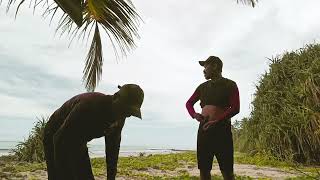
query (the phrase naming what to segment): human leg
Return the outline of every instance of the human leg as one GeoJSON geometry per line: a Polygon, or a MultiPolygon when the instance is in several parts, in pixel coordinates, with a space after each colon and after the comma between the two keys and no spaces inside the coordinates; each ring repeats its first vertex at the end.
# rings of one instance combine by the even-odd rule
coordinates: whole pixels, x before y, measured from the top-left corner
{"type": "Polygon", "coordinates": [[[200,180],[211,180],[211,172],[210,174],[211,169],[209,170],[204,169],[200,169],[200,180]]]}
{"type": "Polygon", "coordinates": [[[224,179],[225,180],[234,180],[234,171],[233,167],[234,163],[234,155],[233,142],[232,135],[231,133],[227,133],[227,135],[221,135],[221,141],[218,142],[216,148],[215,153],[220,169],[221,172],[224,179]]]}
{"type": "Polygon", "coordinates": [[[46,162],[47,168],[48,180],[57,180],[55,169],[54,160],[54,148],[53,137],[55,133],[62,123],[64,121],[58,117],[58,111],[57,111],[51,115],[48,121],[45,126],[44,130],[43,139],[42,141],[44,150],[44,155],[46,162]]]}
{"type": "Polygon", "coordinates": [[[213,159],[214,155],[212,151],[211,142],[212,144],[210,137],[210,133],[202,131],[202,127],[199,127],[197,139],[197,157],[198,167],[200,171],[200,179],[203,180],[210,180],[211,178],[211,173],[213,159]]]}
{"type": "Polygon", "coordinates": [[[83,146],[77,149],[74,149],[72,153],[72,162],[70,163],[73,167],[74,171],[74,175],[72,176],[76,177],[77,180],[94,180],[94,176],[93,176],[91,164],[90,162],[90,158],[88,153],[88,149],[86,145],[84,144],[83,146]],[[78,152],[75,151],[79,150],[78,151],[78,152]]]}
{"type": "Polygon", "coordinates": [[[45,158],[47,167],[48,180],[55,180],[54,159],[54,155],[53,138],[53,134],[45,130],[44,135],[43,143],[44,153],[45,158]]]}

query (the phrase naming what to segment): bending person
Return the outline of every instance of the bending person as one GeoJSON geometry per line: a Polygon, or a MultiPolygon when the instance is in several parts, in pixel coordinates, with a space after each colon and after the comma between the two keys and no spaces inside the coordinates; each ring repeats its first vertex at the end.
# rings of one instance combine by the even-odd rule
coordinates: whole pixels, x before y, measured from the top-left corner
{"type": "Polygon", "coordinates": [[[74,97],[67,101],[51,115],[45,127],[43,142],[48,175],[48,180],[90,180],[94,179],[91,168],[90,159],[88,153],[87,143],[93,139],[105,136],[105,147],[107,170],[107,180],[114,180],[117,172],[117,164],[121,138],[121,132],[127,117],[134,116],[141,118],[141,113],[140,108],[143,102],[144,95],[143,91],[138,85],[132,84],[127,84],[122,86],[118,92],[113,95],[107,95],[95,92],[81,94],[74,97]]]}

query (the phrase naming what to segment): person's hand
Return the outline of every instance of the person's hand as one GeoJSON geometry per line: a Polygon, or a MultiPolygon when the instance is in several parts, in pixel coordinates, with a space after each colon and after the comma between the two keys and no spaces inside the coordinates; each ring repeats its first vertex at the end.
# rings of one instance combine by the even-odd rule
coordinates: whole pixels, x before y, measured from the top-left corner
{"type": "Polygon", "coordinates": [[[194,115],[194,119],[195,119],[199,122],[200,122],[204,121],[204,117],[200,114],[199,113],[195,113],[194,115]]]}
{"type": "Polygon", "coordinates": [[[204,127],[202,127],[204,131],[208,130],[211,126],[217,123],[217,121],[213,120],[211,120],[207,122],[202,126],[204,127]]]}

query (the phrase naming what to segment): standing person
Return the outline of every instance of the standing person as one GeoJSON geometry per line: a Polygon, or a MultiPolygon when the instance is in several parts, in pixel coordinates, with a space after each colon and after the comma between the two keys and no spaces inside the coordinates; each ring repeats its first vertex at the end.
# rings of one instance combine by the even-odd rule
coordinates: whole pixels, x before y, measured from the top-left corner
{"type": "Polygon", "coordinates": [[[198,167],[200,171],[200,176],[201,180],[210,180],[211,176],[210,172],[212,168],[213,157],[216,156],[222,175],[225,180],[234,180],[233,162],[234,164],[233,155],[233,142],[231,128],[231,120],[230,118],[239,113],[240,108],[238,87],[236,83],[229,79],[222,77],[222,70],[223,64],[219,57],[214,56],[210,56],[206,61],[199,61],[199,64],[204,67],[204,76],[207,81],[199,85],[193,94],[186,103],[186,107],[191,117],[200,122],[197,139],[197,153],[198,167]],[[201,114],[196,112],[195,111],[193,106],[199,99],[202,110],[201,114]]]}
{"type": "Polygon", "coordinates": [[[107,170],[107,180],[114,180],[117,172],[117,164],[121,138],[121,133],[126,117],[135,116],[141,119],[141,113],[140,109],[143,102],[144,95],[143,91],[138,85],[132,84],[127,84],[122,86],[118,92],[113,95],[107,95],[95,92],[81,94],[74,97],[66,102],[52,114],[45,127],[43,142],[49,180],[90,180],[94,179],[91,168],[90,159],[88,154],[87,143],[93,139],[105,136],[105,147],[107,170]]]}

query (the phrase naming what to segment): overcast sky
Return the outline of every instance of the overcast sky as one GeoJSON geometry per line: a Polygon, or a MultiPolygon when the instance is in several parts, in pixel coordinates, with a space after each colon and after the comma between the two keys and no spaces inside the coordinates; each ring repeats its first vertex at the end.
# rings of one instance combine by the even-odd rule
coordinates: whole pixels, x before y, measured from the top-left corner
{"type": "MultiPolygon", "coordinates": [[[[135,118],[129,118],[123,132],[123,145],[144,145],[163,147],[178,147],[195,148],[196,140],[197,122],[190,118],[185,108],[185,103],[199,84],[205,81],[202,67],[198,65],[198,61],[206,59],[210,55],[220,56],[224,64],[223,76],[233,80],[237,83],[240,91],[241,111],[233,120],[249,116],[256,85],[261,75],[268,70],[268,59],[281,54],[285,52],[298,49],[309,43],[319,42],[320,34],[320,0],[268,0],[260,1],[255,8],[239,4],[232,0],[204,0],[200,1],[192,0],[175,1],[169,0],[156,1],[132,0],[144,21],[139,28],[141,38],[137,40],[137,48],[129,53],[126,58],[116,61],[107,38],[103,41],[108,44],[104,48],[104,62],[102,80],[96,90],[108,94],[114,94],[117,84],[134,83],[138,84],[145,90],[145,100],[142,108],[143,122],[135,118]]],[[[6,2],[2,2],[0,10],[0,140],[22,140],[29,132],[37,117],[49,115],[65,101],[76,94],[86,92],[81,80],[84,66],[84,60],[89,48],[84,42],[75,42],[68,48],[69,42],[68,38],[64,36],[60,38],[54,35],[56,24],[55,20],[49,27],[49,19],[43,19],[40,15],[40,11],[32,16],[32,10],[25,3],[15,21],[13,16],[14,8],[6,15],[5,10],[6,2]]]]}

